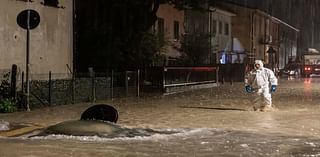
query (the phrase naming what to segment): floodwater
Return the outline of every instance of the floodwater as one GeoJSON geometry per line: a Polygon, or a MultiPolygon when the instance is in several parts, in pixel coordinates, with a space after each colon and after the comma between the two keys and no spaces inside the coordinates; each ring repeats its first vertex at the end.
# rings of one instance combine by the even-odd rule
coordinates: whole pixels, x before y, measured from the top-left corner
{"type": "MultiPolygon", "coordinates": [[[[244,92],[243,83],[235,83],[231,85],[227,83],[217,87],[163,96],[145,96],[137,98],[116,99],[112,101],[98,102],[94,104],[103,103],[112,105],[119,110],[119,119],[117,124],[125,128],[133,130],[135,134],[127,132],[117,136],[108,137],[92,136],[72,136],[60,135],[34,136],[37,132],[17,137],[0,137],[0,156],[7,157],[17,156],[24,157],[73,157],[85,157],[89,156],[96,157],[145,157],[149,156],[156,157],[203,157],[222,156],[231,157],[235,156],[254,157],[264,156],[283,157],[320,157],[320,78],[309,78],[307,79],[281,79],[276,93],[273,94],[273,102],[276,109],[270,112],[253,112],[250,99],[251,95],[244,92]]],[[[94,103],[84,103],[82,104],[68,105],[36,109],[29,112],[23,112],[7,114],[0,114],[0,120],[13,124],[35,125],[45,127],[65,121],[79,119],[83,111],[94,103]]]]}

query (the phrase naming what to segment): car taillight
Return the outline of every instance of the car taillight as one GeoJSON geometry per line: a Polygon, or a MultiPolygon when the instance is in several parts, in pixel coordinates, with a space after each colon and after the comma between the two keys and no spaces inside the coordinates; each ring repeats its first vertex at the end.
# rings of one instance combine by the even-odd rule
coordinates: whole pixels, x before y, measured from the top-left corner
{"type": "Polygon", "coordinates": [[[311,67],[305,67],[304,70],[307,71],[311,71],[311,67]]]}

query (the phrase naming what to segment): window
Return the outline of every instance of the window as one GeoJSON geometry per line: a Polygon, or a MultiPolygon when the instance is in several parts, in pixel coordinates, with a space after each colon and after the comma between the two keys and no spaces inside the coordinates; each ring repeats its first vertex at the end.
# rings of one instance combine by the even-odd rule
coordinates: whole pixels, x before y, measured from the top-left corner
{"type": "Polygon", "coordinates": [[[219,29],[218,27],[219,31],[219,34],[222,34],[222,28],[223,30],[222,26],[222,22],[220,20],[219,23],[219,29]]]}
{"type": "Polygon", "coordinates": [[[49,6],[59,8],[58,4],[59,4],[58,0],[44,0],[44,2],[42,4],[46,6],[49,6]]]}
{"type": "Polygon", "coordinates": [[[217,21],[215,20],[213,20],[211,26],[211,30],[210,30],[212,35],[215,36],[217,31],[217,21]]]}
{"type": "Polygon", "coordinates": [[[158,28],[157,28],[159,36],[160,35],[164,35],[164,19],[162,18],[158,18],[158,28]]]}
{"type": "Polygon", "coordinates": [[[174,39],[179,40],[179,33],[180,35],[179,28],[179,22],[178,21],[174,21],[174,39]]]}
{"type": "Polygon", "coordinates": [[[225,35],[229,35],[229,24],[227,22],[225,25],[225,35]]]}

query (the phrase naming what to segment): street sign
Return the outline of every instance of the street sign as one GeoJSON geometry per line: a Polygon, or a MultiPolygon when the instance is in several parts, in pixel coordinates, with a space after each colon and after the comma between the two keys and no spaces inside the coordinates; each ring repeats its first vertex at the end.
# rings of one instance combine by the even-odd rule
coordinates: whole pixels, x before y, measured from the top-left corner
{"type": "Polygon", "coordinates": [[[25,10],[19,13],[17,17],[17,21],[18,25],[24,29],[33,29],[37,27],[39,25],[40,21],[40,16],[38,12],[34,10],[28,9],[25,10]]]}
{"type": "Polygon", "coordinates": [[[40,17],[39,13],[34,10],[28,9],[26,9],[18,14],[17,18],[17,22],[19,26],[26,30],[27,34],[26,41],[26,81],[27,87],[26,92],[27,98],[27,102],[26,107],[27,105],[27,111],[30,111],[29,104],[30,86],[29,74],[30,58],[29,50],[30,48],[30,30],[35,28],[39,25],[40,21],[40,17]]]}

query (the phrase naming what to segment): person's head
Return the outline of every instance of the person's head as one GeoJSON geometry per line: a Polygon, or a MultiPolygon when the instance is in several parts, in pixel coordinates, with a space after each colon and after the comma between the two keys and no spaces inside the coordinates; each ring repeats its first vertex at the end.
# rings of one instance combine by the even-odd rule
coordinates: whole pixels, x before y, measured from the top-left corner
{"type": "Polygon", "coordinates": [[[256,69],[260,69],[263,68],[263,64],[262,60],[255,60],[254,68],[256,69]]]}

